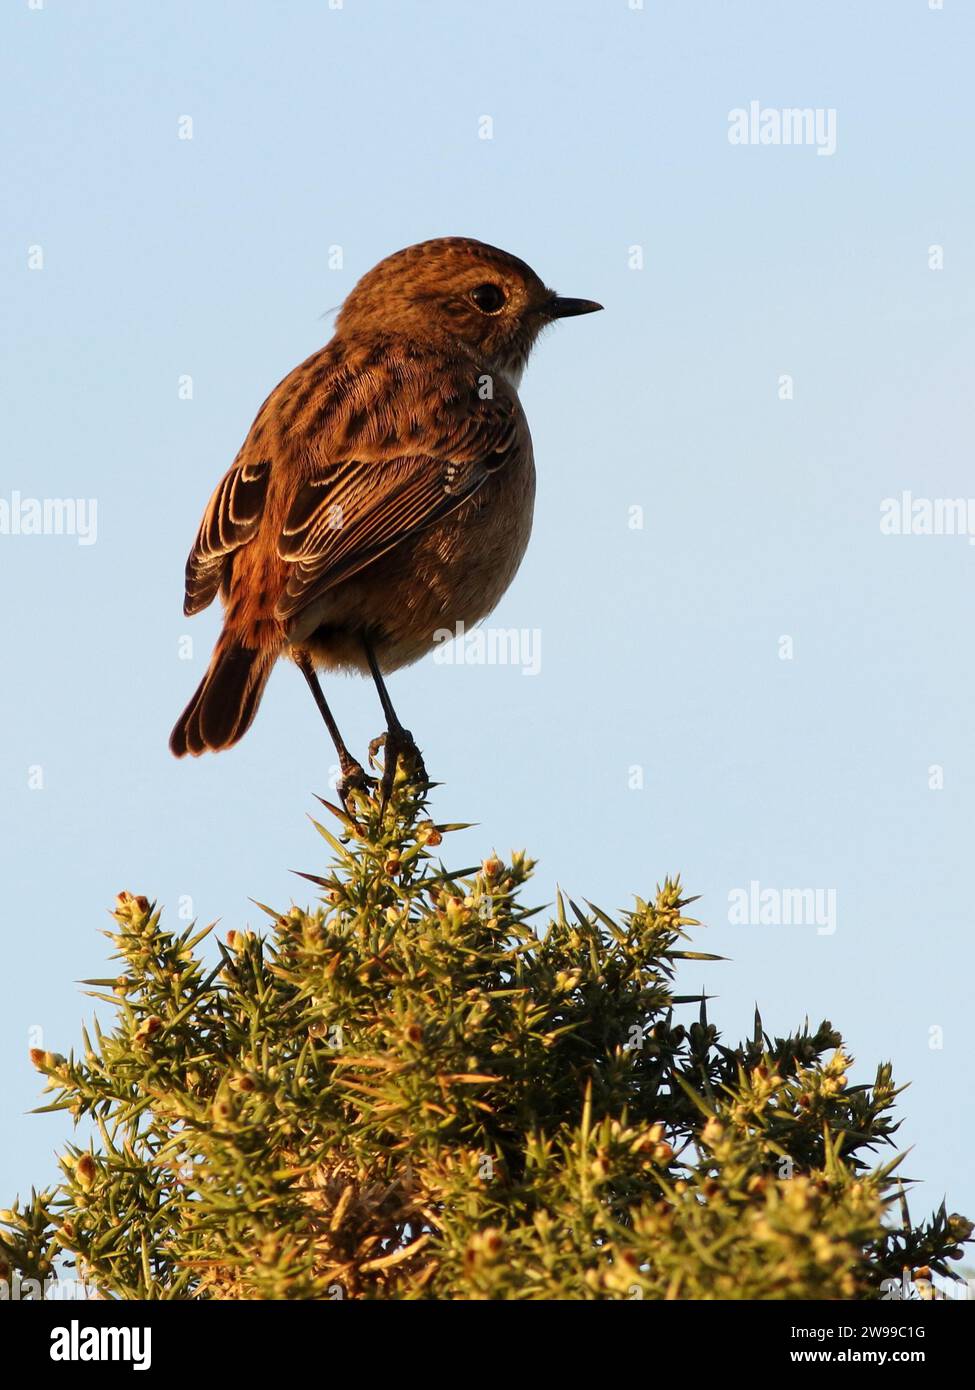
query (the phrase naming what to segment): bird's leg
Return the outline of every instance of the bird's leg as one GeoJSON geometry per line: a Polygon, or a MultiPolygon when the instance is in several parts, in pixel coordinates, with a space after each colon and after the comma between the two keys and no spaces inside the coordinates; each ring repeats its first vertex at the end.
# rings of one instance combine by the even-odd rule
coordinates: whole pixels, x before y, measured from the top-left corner
{"type": "Polygon", "coordinates": [[[307,651],[299,648],[295,654],[295,661],[304,676],[331,737],[339,758],[341,775],[337,787],[338,793],[347,810],[351,812],[350,795],[353,790],[359,790],[368,794],[375,779],[370,778],[361,765],[348,750],[325,698],[316,674],[313,663],[307,651]]]}
{"type": "Polygon", "coordinates": [[[422,757],[410,731],[403,727],[394,709],[371,643],[368,637],[363,634],[363,645],[387,723],[387,732],[371,742],[369,752],[374,759],[380,745],[383,746],[383,774],[380,786],[380,818],[384,813],[391,794],[399,757],[403,756],[412,762],[417,773],[424,781],[428,780],[422,757]]]}

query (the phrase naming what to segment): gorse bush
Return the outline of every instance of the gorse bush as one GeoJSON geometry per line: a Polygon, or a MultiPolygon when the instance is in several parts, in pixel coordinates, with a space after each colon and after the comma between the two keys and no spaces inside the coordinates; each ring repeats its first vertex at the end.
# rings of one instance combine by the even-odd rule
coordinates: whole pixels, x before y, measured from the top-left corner
{"type": "Polygon", "coordinates": [[[2,1214],[5,1273],[39,1281],[66,1267],[114,1298],[394,1298],[398,1299],[877,1298],[886,1284],[926,1268],[946,1275],[973,1228],[944,1210],[915,1227],[898,1199],[891,1067],[879,1065],[873,1086],[849,1084],[850,1056],[830,1023],[771,1038],[757,1016],[748,1041],[724,1046],[701,998],[673,992],[681,959],[715,959],[685,949],[688,900],[675,880],[618,917],[562,899],[544,929],[522,897],[533,866],[523,853],[450,872],[438,856],[447,827],[428,820],[424,793],[400,776],[382,825],[373,799],[360,798],[357,822],[339,814],[339,834],[317,827],[331,848],[332,867],[308,876],[322,893],[318,908],[272,912],[270,934],[228,931],[214,963],[198,953],[210,929],[168,932],[154,904],[123,892],[114,911],[118,978],[86,981],[114,1014],[108,1031],[96,1023],[78,1054],[34,1053],[56,1108],[90,1124],[90,1142],[63,1153],[61,1184],[2,1214]]]}

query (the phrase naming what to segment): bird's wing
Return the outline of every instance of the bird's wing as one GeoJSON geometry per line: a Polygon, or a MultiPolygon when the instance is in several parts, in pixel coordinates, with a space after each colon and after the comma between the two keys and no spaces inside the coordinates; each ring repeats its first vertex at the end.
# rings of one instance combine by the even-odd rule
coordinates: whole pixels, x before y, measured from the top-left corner
{"type": "Polygon", "coordinates": [[[184,612],[188,617],[208,606],[217,592],[225,575],[226,567],[234,552],[257,533],[266,498],[270,461],[265,458],[253,460],[241,456],[224,476],[211,497],[186,564],[184,612]]]}
{"type": "Polygon", "coordinates": [[[413,535],[443,520],[473,496],[488,477],[500,470],[519,447],[520,406],[507,393],[486,401],[465,392],[460,409],[443,409],[431,423],[426,438],[410,440],[414,447],[384,459],[350,460],[334,464],[326,473],[305,482],[291,503],[278,543],[279,555],[291,564],[286,590],[277,604],[277,615],[288,622],[331,587],[347,579],[413,535]]]}

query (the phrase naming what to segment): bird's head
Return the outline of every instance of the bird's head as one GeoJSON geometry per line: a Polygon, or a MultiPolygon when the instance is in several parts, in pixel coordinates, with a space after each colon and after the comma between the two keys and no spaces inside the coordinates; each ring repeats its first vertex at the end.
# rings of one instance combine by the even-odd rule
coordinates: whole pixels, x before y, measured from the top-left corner
{"type": "Polygon", "coordinates": [[[350,340],[392,336],[433,345],[461,345],[485,362],[517,379],[541,329],[558,319],[593,312],[603,307],[593,301],[560,297],[547,287],[524,261],[499,249],[471,239],[451,237],[423,242],[391,255],[363,276],[348,296],[338,318],[336,332],[350,340]]]}

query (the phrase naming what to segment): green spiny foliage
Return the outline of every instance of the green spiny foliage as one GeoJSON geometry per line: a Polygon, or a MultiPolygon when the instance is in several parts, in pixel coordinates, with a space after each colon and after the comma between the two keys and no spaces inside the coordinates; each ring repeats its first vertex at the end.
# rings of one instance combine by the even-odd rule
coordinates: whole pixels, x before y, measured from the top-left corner
{"type": "Polygon", "coordinates": [[[385,820],[366,797],[336,835],[317,825],[335,857],[331,869],[309,877],[322,892],[321,906],[276,913],[270,936],[230,931],[209,964],[197,952],[211,928],[174,935],[145,898],[120,894],[111,935],[121,967],[117,978],[85,981],[115,1015],[109,1032],[95,1024],[80,1055],[33,1054],[59,1109],[91,1125],[91,1140],[64,1153],[60,1185],[5,1213],[0,1258],[23,1279],[43,1280],[67,1263],[106,1296],[122,1298],[876,1298],[885,1282],[925,1267],[945,1276],[973,1227],[942,1209],[926,1225],[892,1217],[898,1157],[875,1167],[874,1151],[892,1144],[894,1088],[889,1065],[879,1065],[873,1086],[848,1084],[849,1054],[831,1024],[770,1038],[756,1013],[753,1036],[735,1048],[723,1045],[701,998],[673,993],[674,974],[681,959],[717,959],[685,949],[689,901],[674,880],[615,920],[597,907],[558,900],[555,918],[539,933],[521,896],[533,864],[522,854],[451,872],[434,853],[451,827],[427,820],[424,794],[400,776],[385,820]]]}

